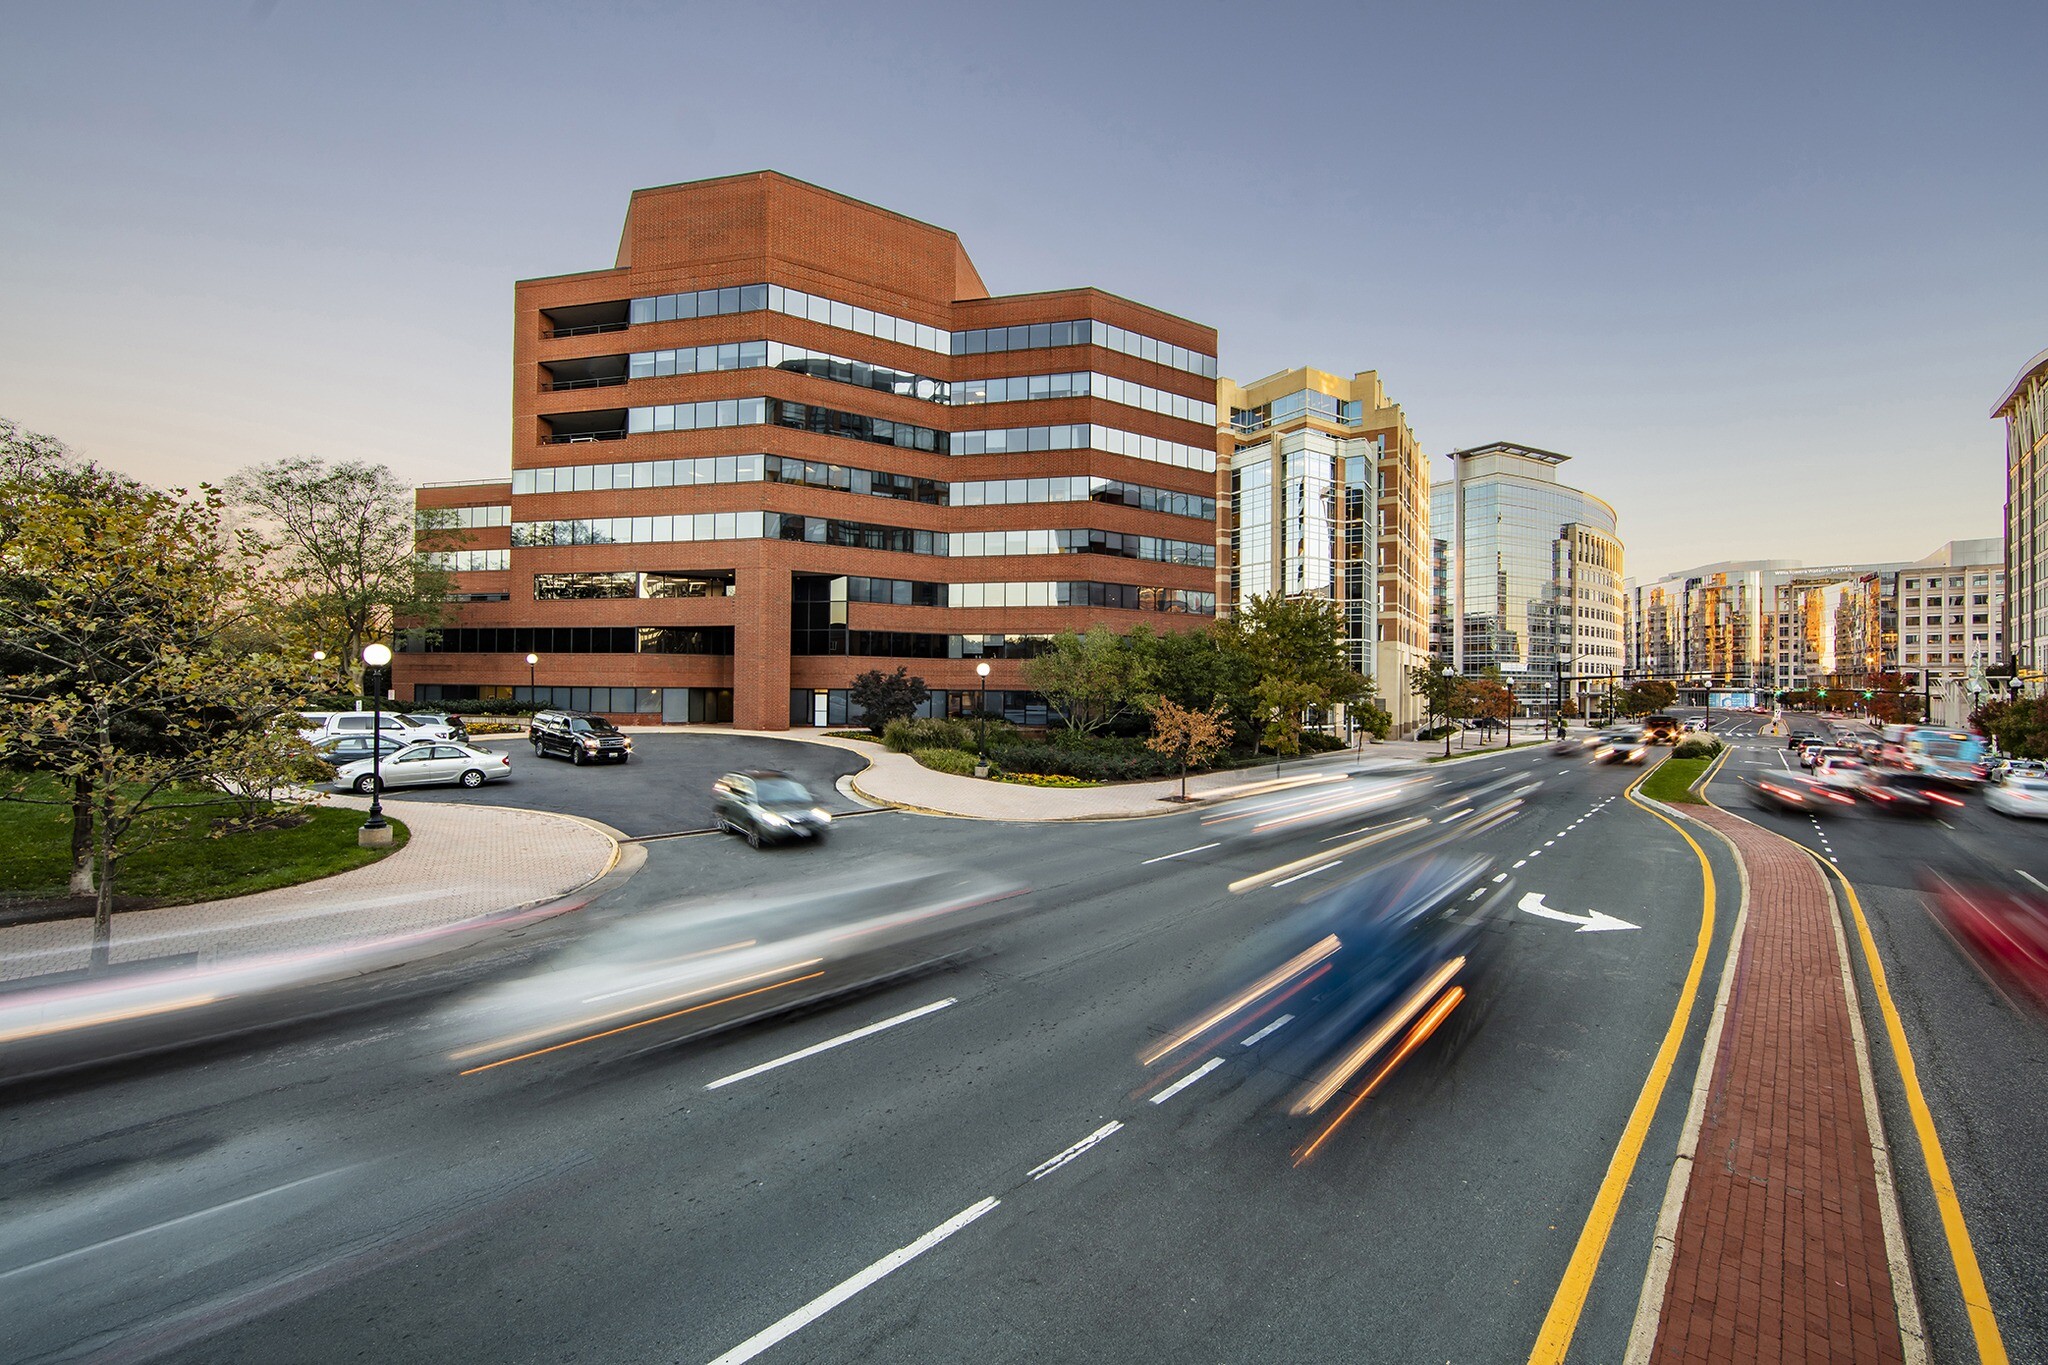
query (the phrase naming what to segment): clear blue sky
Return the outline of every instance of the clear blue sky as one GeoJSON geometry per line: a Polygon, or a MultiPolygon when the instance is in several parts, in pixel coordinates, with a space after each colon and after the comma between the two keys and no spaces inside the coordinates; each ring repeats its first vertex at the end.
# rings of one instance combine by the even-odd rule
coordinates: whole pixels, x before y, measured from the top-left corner
{"type": "Polygon", "coordinates": [[[1985,411],[2025,359],[2048,345],[2047,25],[2037,4],[1837,5],[655,4],[89,3],[6,5],[8,80],[0,86],[0,412],[146,478],[187,482],[289,454],[381,458],[418,481],[491,476],[508,465],[512,280],[609,265],[631,188],[771,167],[956,230],[995,292],[1096,284],[1219,327],[1224,373],[1247,379],[1295,364],[1378,370],[1431,453],[1506,438],[1570,453],[1569,477],[1616,504],[1637,576],[1720,558],[1898,559],[2000,527],[2002,436],[1985,411]]]}

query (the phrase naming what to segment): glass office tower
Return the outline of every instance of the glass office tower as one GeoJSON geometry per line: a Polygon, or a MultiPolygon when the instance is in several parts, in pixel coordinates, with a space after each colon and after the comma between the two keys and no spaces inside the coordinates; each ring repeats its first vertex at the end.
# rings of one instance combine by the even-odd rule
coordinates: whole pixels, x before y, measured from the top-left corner
{"type": "Polygon", "coordinates": [[[1462,676],[1477,676],[1496,668],[1528,713],[1546,715],[1562,695],[1578,700],[1621,676],[1624,660],[1623,550],[1614,509],[1601,499],[1557,482],[1557,468],[1568,456],[1508,442],[1452,452],[1453,477],[1432,488],[1432,534],[1442,566],[1438,602],[1432,605],[1436,644],[1462,676]]]}

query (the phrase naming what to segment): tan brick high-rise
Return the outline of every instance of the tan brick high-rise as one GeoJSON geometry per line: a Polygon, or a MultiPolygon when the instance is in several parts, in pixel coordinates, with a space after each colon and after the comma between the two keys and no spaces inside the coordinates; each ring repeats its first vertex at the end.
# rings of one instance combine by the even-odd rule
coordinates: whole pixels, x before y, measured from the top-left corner
{"type": "Polygon", "coordinates": [[[1092,288],[993,298],[954,234],[770,172],[636,191],[613,269],[519,282],[515,289],[512,477],[508,482],[422,487],[421,510],[457,523],[463,548],[447,552],[459,593],[454,621],[435,635],[402,641],[396,691],[421,702],[475,696],[524,697],[641,720],[726,721],[757,729],[847,721],[846,687],[861,671],[905,664],[955,713],[975,706],[985,661],[990,708],[1029,722],[1045,716],[1021,680],[1021,660],[1052,632],[1100,623],[1173,629],[1205,624],[1215,614],[1215,331],[1092,288]]]}

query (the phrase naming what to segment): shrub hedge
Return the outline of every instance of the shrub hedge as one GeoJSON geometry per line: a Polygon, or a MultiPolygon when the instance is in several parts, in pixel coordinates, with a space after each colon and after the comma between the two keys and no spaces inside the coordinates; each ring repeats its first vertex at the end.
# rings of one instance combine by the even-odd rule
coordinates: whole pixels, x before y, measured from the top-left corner
{"type": "Polygon", "coordinates": [[[990,743],[988,758],[1005,772],[1076,778],[1092,782],[1154,779],[1178,775],[1178,765],[1165,755],[1146,749],[1139,740],[1093,738],[1084,743],[990,743]]]}
{"type": "Polygon", "coordinates": [[[961,776],[971,776],[975,766],[975,759],[973,755],[954,748],[920,748],[910,751],[910,756],[919,764],[933,770],[961,776]]]}
{"type": "Polygon", "coordinates": [[[974,728],[965,722],[937,717],[890,721],[882,735],[883,744],[894,752],[911,753],[919,749],[952,749],[971,751],[974,747],[974,728]]]}
{"type": "Polygon", "coordinates": [[[1674,748],[1672,757],[1682,759],[1708,758],[1717,755],[1724,746],[1720,740],[1704,737],[1695,737],[1683,740],[1674,748]]]}

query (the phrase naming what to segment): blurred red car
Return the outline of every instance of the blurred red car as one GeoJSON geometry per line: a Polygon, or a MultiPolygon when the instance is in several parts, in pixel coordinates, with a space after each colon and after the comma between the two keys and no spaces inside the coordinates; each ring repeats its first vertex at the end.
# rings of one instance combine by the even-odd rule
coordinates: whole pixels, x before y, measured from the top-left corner
{"type": "Polygon", "coordinates": [[[2048,1012],[2048,898],[2031,893],[1984,885],[1961,886],[1943,879],[1931,878],[1924,884],[1933,913],[1994,979],[2014,989],[2037,1010],[2048,1012]]]}

